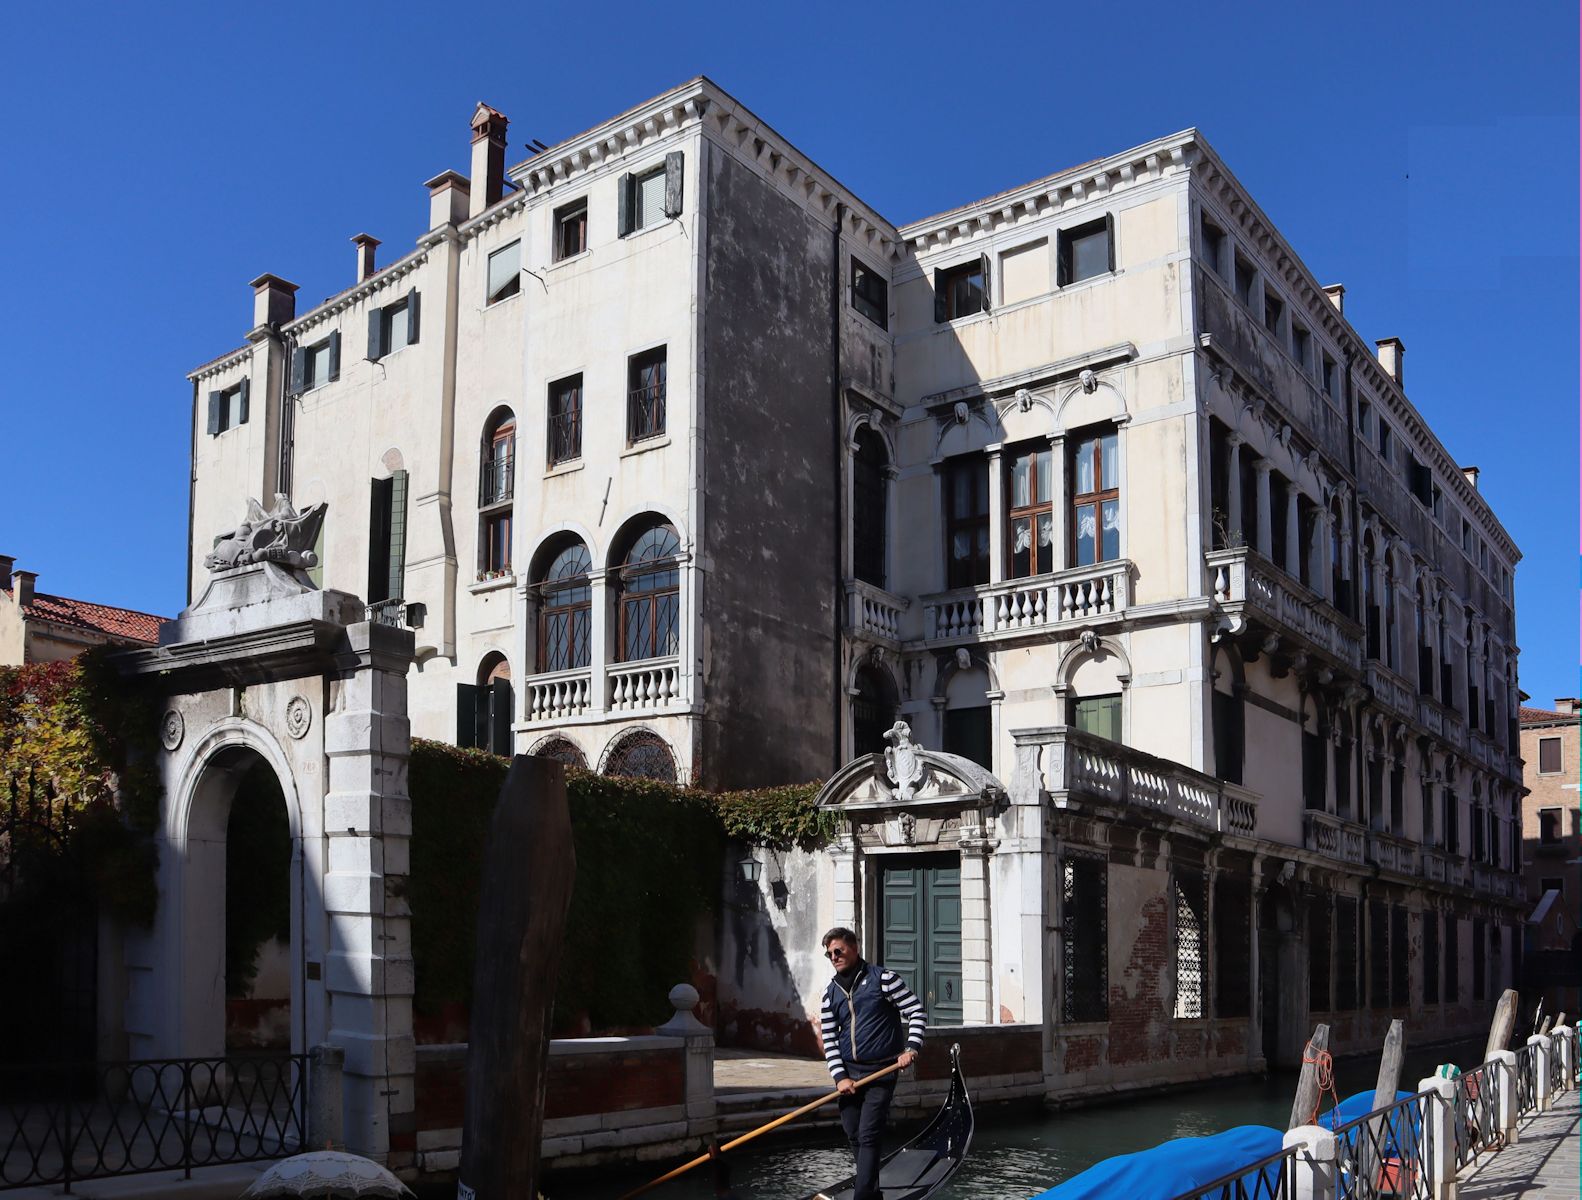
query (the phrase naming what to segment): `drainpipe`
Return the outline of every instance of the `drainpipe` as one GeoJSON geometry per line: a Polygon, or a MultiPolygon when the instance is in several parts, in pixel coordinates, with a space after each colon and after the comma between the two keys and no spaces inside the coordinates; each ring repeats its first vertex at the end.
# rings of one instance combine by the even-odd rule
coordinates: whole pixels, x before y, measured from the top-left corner
{"type": "Polygon", "coordinates": [[[841,728],[844,711],[842,679],[842,652],[844,581],[844,560],[842,549],[844,535],[843,408],[841,373],[842,240],[841,233],[847,209],[845,203],[836,203],[832,244],[832,276],[830,298],[830,322],[832,382],[831,434],[832,462],[835,484],[834,523],[832,545],[832,578],[834,594],[832,629],[832,773],[842,766],[842,743],[841,728]]]}
{"type": "Polygon", "coordinates": [[[189,490],[187,532],[187,553],[185,567],[186,582],[185,586],[186,602],[184,607],[190,608],[193,600],[193,555],[195,516],[197,421],[199,410],[200,382],[194,378],[189,428],[189,490]]]}
{"type": "MultiPolygon", "coordinates": [[[[1353,535],[1350,557],[1352,589],[1348,605],[1348,615],[1363,625],[1364,677],[1367,654],[1367,613],[1361,609],[1362,579],[1360,508],[1358,481],[1358,441],[1360,434],[1358,424],[1353,368],[1356,352],[1348,344],[1344,349],[1345,368],[1344,389],[1347,429],[1348,466],[1352,480],[1350,503],[1353,535]]],[[[1366,767],[1366,749],[1361,723],[1354,724],[1351,751],[1354,795],[1358,798],[1357,810],[1363,817],[1362,799],[1365,795],[1366,767]]]]}

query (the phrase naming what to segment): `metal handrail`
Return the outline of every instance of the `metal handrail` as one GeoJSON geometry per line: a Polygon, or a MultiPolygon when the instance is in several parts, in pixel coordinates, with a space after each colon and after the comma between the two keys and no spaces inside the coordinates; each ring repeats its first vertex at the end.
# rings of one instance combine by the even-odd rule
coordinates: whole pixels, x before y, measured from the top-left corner
{"type": "Polygon", "coordinates": [[[1212,1181],[1176,1196],[1173,1200],[1294,1200],[1296,1194],[1294,1172],[1296,1159],[1305,1153],[1301,1146],[1290,1146],[1256,1161],[1238,1168],[1212,1181]],[[1271,1167],[1275,1168],[1273,1176],[1268,1173],[1271,1167]]]}
{"type": "Polygon", "coordinates": [[[510,500],[514,494],[514,451],[486,456],[481,465],[479,505],[485,506],[510,500]]]}
{"type": "Polygon", "coordinates": [[[1333,1129],[1336,1140],[1337,1164],[1335,1175],[1335,1200],[1373,1200],[1377,1197],[1406,1197],[1412,1200],[1430,1200],[1437,1195],[1432,1156],[1424,1153],[1424,1110],[1444,1101],[1432,1091],[1419,1093],[1377,1109],[1333,1129]]]}
{"type": "Polygon", "coordinates": [[[1478,1155],[1498,1148],[1503,1138],[1498,1119],[1501,1073],[1499,1063],[1486,1063],[1479,1067],[1455,1077],[1454,1121],[1455,1139],[1455,1162],[1457,1170],[1476,1159],[1478,1155]]]}
{"type": "Polygon", "coordinates": [[[628,394],[628,442],[632,443],[664,435],[666,424],[666,391],[664,383],[631,389],[628,394]]]}

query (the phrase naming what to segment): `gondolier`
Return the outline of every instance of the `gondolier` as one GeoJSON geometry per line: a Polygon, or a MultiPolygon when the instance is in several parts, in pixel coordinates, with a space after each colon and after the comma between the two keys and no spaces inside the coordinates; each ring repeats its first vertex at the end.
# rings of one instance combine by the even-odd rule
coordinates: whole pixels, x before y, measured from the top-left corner
{"type": "Polygon", "coordinates": [[[854,931],[839,926],[826,932],[821,943],[835,973],[826,989],[821,1009],[821,1033],[826,1064],[840,1094],[838,1103],[842,1125],[857,1157],[853,1200],[879,1200],[878,1176],[882,1157],[881,1144],[898,1075],[892,1074],[859,1090],[856,1081],[897,1062],[908,1068],[921,1048],[927,1021],[923,1005],[895,972],[861,959],[854,931]]]}

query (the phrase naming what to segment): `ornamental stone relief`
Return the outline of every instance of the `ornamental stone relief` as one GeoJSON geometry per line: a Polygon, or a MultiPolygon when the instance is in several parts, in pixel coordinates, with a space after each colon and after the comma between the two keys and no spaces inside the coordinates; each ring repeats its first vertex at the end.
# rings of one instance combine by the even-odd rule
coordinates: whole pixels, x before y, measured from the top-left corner
{"type": "Polygon", "coordinates": [[[287,733],[294,739],[302,739],[307,733],[311,725],[312,717],[311,709],[306,699],[300,696],[293,696],[287,705],[285,712],[285,725],[287,733]]]}
{"type": "Polygon", "coordinates": [[[179,711],[172,709],[166,711],[161,719],[160,726],[160,742],[167,751],[172,751],[178,748],[184,739],[184,719],[179,711]]]}

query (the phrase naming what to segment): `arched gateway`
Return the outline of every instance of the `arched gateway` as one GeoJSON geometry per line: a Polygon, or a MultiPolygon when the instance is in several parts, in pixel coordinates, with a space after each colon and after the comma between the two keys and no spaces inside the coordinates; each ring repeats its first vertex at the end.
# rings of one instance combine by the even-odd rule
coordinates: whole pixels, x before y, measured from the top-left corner
{"type": "Polygon", "coordinates": [[[402,886],[407,873],[410,808],[406,780],[410,746],[405,677],[414,650],[411,632],[370,621],[359,597],[315,588],[305,571],[324,506],[298,514],[282,496],[269,513],[253,503],[247,521],[217,541],[205,594],[165,630],[159,647],[122,656],[121,667],[163,695],[161,774],[165,788],[159,837],[159,900],[153,929],[127,938],[126,1034],[134,1059],[222,1056],[227,1050],[228,978],[234,1039],[263,1039],[300,1053],[327,1041],[345,1048],[344,1130],[350,1148],[382,1158],[411,1123],[414,1067],[410,933],[402,886]],[[268,840],[275,858],[249,860],[227,837],[240,828],[248,842],[268,840]],[[233,895],[228,922],[227,871],[232,891],[256,879],[258,895],[233,895]],[[265,919],[245,925],[236,919],[240,907],[265,919]]]}

